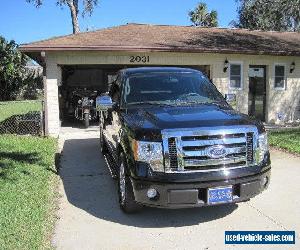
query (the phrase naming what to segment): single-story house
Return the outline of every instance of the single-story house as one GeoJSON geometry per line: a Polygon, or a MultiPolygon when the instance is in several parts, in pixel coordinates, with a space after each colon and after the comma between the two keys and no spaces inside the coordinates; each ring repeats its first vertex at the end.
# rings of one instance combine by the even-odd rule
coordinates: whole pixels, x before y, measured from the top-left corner
{"type": "Polygon", "coordinates": [[[281,123],[300,119],[300,33],[294,32],[274,32],[252,31],[245,29],[211,28],[181,26],[135,24],[130,24],[71,35],[56,37],[19,46],[21,50],[44,67],[45,111],[46,133],[52,136],[58,136],[60,131],[61,109],[61,90],[69,86],[83,86],[90,85],[97,86],[102,91],[106,91],[108,83],[113,77],[117,70],[125,67],[140,66],[173,66],[190,67],[202,70],[212,81],[223,94],[233,94],[235,102],[235,108],[244,113],[252,115],[268,123],[281,123]]]}

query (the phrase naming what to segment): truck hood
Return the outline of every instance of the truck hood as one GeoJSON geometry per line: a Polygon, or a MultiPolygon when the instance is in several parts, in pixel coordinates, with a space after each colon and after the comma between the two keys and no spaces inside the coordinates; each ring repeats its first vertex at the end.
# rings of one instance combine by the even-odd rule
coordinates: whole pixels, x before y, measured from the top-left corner
{"type": "Polygon", "coordinates": [[[263,126],[262,123],[251,119],[246,115],[241,114],[229,107],[209,104],[203,104],[194,106],[162,107],[141,107],[126,109],[123,114],[123,118],[128,128],[132,130],[136,136],[145,138],[147,134],[155,134],[160,133],[162,129],[183,128],[208,127],[215,126],[247,125],[253,125],[257,126],[259,130],[263,130],[263,126]]]}

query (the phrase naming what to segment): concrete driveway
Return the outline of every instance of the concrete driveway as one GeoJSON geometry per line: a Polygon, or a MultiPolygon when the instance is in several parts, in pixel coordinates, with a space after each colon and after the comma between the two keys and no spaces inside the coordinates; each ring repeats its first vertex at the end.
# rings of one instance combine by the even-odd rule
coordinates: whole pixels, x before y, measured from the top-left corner
{"type": "Polygon", "coordinates": [[[197,209],[169,210],[146,208],[139,214],[127,215],[121,212],[118,205],[117,191],[117,184],[110,176],[105,163],[99,151],[98,140],[98,130],[96,126],[86,130],[71,128],[63,128],[60,144],[63,149],[61,161],[60,208],[58,212],[59,217],[53,238],[53,245],[59,249],[195,249],[300,249],[300,158],[281,152],[272,150],[271,154],[273,166],[271,184],[268,190],[259,196],[246,203],[197,209]],[[296,230],[296,245],[267,246],[259,245],[224,245],[224,230],[296,230]]]}

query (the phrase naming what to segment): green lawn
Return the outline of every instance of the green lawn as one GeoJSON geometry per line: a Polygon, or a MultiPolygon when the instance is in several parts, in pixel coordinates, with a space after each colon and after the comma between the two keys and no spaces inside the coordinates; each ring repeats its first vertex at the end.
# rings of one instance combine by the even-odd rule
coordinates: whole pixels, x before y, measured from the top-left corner
{"type": "Polygon", "coordinates": [[[42,109],[42,105],[41,101],[9,101],[7,102],[0,102],[0,122],[14,115],[24,114],[29,112],[32,111],[41,111],[42,109]]]}
{"type": "Polygon", "coordinates": [[[283,149],[289,152],[294,153],[300,154],[300,129],[292,129],[294,130],[289,130],[274,132],[269,132],[269,144],[274,147],[283,149]]]}
{"type": "Polygon", "coordinates": [[[55,168],[55,155],[57,143],[55,139],[26,136],[2,135],[0,138],[0,234],[0,249],[47,249],[51,248],[50,239],[54,223],[55,200],[57,195],[56,188],[58,179],[55,168]]]}

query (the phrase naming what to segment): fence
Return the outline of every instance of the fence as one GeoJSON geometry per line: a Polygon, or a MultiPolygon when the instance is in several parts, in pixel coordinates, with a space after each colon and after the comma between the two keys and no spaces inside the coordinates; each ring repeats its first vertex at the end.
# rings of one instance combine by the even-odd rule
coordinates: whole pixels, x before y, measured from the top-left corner
{"type": "Polygon", "coordinates": [[[28,101],[14,101],[0,102],[0,134],[17,134],[24,135],[28,134],[33,135],[44,135],[44,108],[43,101],[39,100],[32,100],[28,101]]]}

